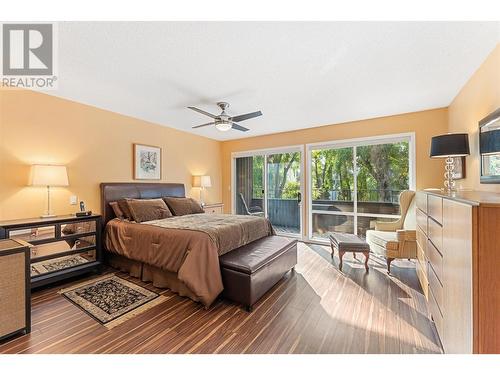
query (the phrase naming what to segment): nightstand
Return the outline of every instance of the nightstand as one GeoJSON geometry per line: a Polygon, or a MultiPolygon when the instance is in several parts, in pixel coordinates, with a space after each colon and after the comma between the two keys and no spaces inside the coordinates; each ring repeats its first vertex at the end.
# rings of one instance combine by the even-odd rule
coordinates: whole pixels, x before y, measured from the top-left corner
{"type": "Polygon", "coordinates": [[[212,204],[206,204],[203,208],[205,213],[212,214],[222,214],[223,212],[223,203],[216,203],[212,204]]]}
{"type": "Polygon", "coordinates": [[[89,272],[95,271],[99,272],[102,264],[101,229],[101,215],[95,215],[80,217],[72,215],[47,218],[38,218],[15,220],[0,222],[0,239],[10,239],[24,241],[30,246],[30,265],[31,287],[34,288],[89,272]]]}
{"type": "Polygon", "coordinates": [[[31,299],[30,295],[29,252],[29,247],[27,243],[10,239],[0,240],[0,341],[22,332],[29,333],[31,329],[31,299]]]}

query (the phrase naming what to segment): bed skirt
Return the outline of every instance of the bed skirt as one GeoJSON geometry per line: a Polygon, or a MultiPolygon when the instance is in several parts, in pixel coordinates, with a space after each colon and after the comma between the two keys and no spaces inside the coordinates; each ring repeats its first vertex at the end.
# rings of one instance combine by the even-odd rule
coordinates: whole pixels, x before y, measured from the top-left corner
{"type": "Polygon", "coordinates": [[[132,260],[117,254],[106,252],[106,258],[108,263],[111,267],[123,272],[127,273],[131,276],[139,279],[144,282],[151,282],[154,287],[165,289],[169,289],[181,296],[187,297],[199,303],[199,300],[189,288],[177,277],[177,273],[164,270],[138,261],[132,260]]]}

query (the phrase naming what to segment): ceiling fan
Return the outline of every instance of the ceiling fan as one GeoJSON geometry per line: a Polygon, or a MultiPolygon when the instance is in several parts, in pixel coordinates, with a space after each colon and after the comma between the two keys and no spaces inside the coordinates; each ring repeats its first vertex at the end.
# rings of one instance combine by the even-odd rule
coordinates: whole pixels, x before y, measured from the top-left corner
{"type": "Polygon", "coordinates": [[[192,110],[200,113],[212,118],[214,121],[192,127],[193,129],[211,125],[215,125],[216,129],[220,131],[227,131],[231,129],[242,131],[248,131],[249,129],[242,126],[237,123],[238,122],[250,119],[256,117],[261,116],[263,112],[258,111],[236,116],[231,117],[225,112],[228,107],[229,109],[229,103],[225,102],[218,102],[217,105],[221,108],[222,112],[218,115],[214,115],[198,108],[189,106],[188,108],[192,110]]]}

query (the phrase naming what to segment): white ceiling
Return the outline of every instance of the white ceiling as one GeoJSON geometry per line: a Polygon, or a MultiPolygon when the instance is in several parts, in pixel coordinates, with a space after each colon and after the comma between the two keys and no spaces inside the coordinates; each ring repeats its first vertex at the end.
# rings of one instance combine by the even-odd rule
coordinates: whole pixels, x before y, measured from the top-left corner
{"type": "Polygon", "coordinates": [[[59,71],[58,90],[50,94],[219,140],[233,139],[447,106],[500,40],[500,23],[446,22],[145,22],[72,22],[58,24],[59,45],[58,58],[59,71]],[[263,116],[240,123],[252,130],[244,133],[238,131],[220,132],[213,128],[191,129],[194,125],[209,122],[209,118],[185,108],[189,105],[219,114],[215,103],[222,100],[231,103],[229,114],[233,115],[262,110],[263,116]]]}

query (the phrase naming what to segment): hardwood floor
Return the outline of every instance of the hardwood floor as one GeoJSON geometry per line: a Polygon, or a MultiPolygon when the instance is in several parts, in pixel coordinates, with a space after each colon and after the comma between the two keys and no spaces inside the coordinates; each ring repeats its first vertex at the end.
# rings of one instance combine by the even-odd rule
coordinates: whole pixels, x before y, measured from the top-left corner
{"type": "MultiPolygon", "coordinates": [[[[251,314],[234,304],[220,299],[208,311],[197,303],[168,291],[160,291],[169,298],[163,303],[112,329],[108,330],[66,299],[57,293],[62,285],[34,292],[32,312],[33,328],[32,333],[0,344],[0,353],[441,353],[441,348],[432,323],[427,317],[427,309],[417,278],[413,264],[407,261],[395,261],[392,266],[393,276],[389,277],[385,274],[386,264],[381,260],[371,256],[369,274],[365,274],[364,265],[361,259],[355,260],[350,253],[344,257],[344,273],[339,272],[337,255],[332,265],[329,247],[299,243],[299,264],[257,304],[251,314]]],[[[137,283],[159,292],[156,288],[133,279],[137,283]]],[[[119,273],[121,277],[131,278],[119,273]]]]}

